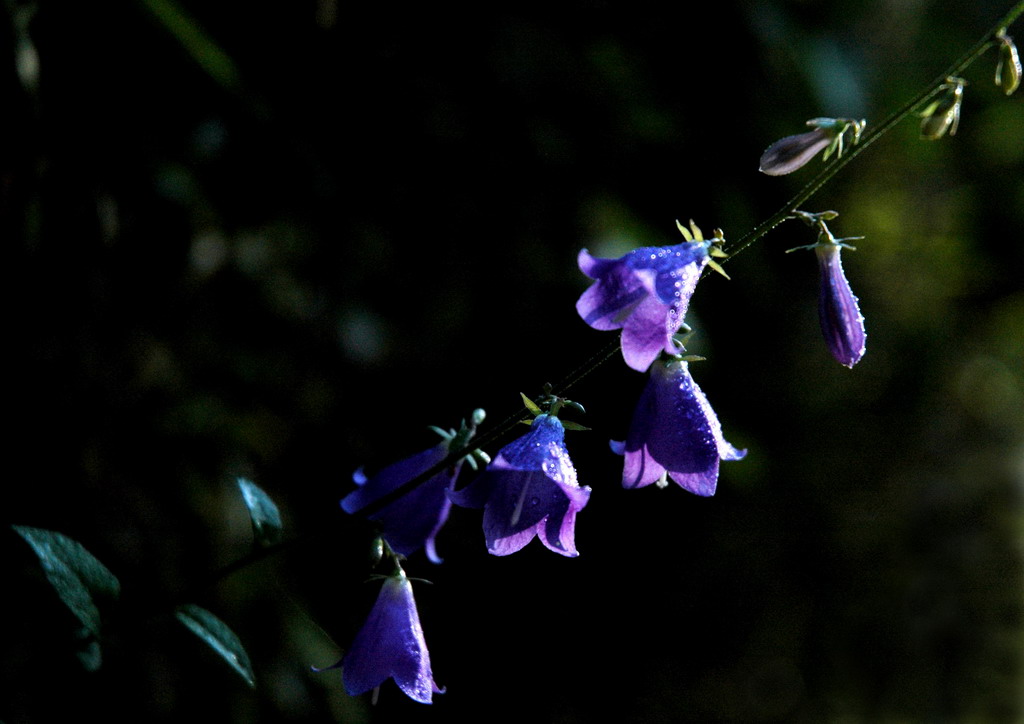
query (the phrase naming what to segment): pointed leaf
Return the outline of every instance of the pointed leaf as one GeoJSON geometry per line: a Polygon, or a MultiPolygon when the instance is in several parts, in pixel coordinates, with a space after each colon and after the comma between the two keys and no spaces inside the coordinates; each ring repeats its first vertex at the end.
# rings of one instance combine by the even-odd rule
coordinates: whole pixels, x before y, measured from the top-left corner
{"type": "Polygon", "coordinates": [[[118,579],[97,559],[75,540],[54,531],[24,526],[12,526],[15,531],[30,545],[39,559],[45,575],[62,601],[94,637],[100,638],[100,614],[93,599],[94,595],[113,600],[119,596],[120,588],[118,579]]]}
{"type": "Polygon", "coordinates": [[[193,604],[186,604],[177,608],[175,614],[179,621],[214,650],[243,678],[249,686],[255,688],[254,674],[249,657],[236,634],[222,621],[206,609],[193,604]]]}
{"type": "Polygon", "coordinates": [[[535,416],[541,414],[541,408],[532,400],[523,393],[520,393],[521,397],[526,408],[530,412],[535,416]]]}
{"type": "Polygon", "coordinates": [[[283,527],[278,507],[264,491],[246,478],[239,477],[237,481],[245,503],[249,511],[253,529],[255,543],[261,546],[268,546],[280,542],[283,527]]]}

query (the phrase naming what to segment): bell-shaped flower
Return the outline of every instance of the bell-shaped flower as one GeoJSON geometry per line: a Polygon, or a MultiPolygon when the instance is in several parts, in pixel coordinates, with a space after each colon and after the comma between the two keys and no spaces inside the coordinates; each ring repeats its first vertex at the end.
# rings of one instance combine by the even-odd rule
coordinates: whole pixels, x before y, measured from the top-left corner
{"type": "MultiPolygon", "coordinates": [[[[452,487],[460,469],[464,457],[447,466],[367,517],[380,523],[381,534],[395,552],[407,556],[424,547],[426,554],[433,563],[442,562],[436,551],[436,537],[447,520],[451,504],[446,492],[452,487]]],[[[355,514],[419,476],[443,461],[452,449],[463,449],[484,416],[482,410],[476,410],[469,426],[463,425],[459,432],[432,428],[444,438],[438,445],[382,469],[369,479],[360,469],[352,476],[358,487],[340,502],[346,513],[355,514]]]]}
{"type": "Polygon", "coordinates": [[[522,549],[537,535],[546,547],[559,554],[572,557],[577,556],[574,535],[576,513],[586,506],[591,492],[591,488],[578,486],[576,473],[564,444],[564,427],[556,416],[541,413],[534,419],[530,429],[525,435],[502,448],[487,468],[465,489],[448,493],[455,503],[463,507],[484,508],[483,528],[488,551],[495,555],[508,555],[522,549]]]}
{"type": "Polygon", "coordinates": [[[739,460],[746,456],[746,450],[738,450],[724,439],[719,421],[703,393],[691,377],[687,361],[674,356],[672,360],[656,362],[651,368],[647,385],[637,404],[626,442],[613,442],[613,450],[624,455],[623,486],[627,488],[643,487],[655,483],[664,488],[668,477],[685,489],[698,495],[709,496],[715,494],[720,460],[739,460]]]}
{"type": "Polygon", "coordinates": [[[857,298],[853,293],[842,266],[840,252],[845,245],[834,239],[823,241],[813,247],[817,256],[820,273],[819,318],[823,335],[833,357],[842,364],[851,368],[862,358],[866,347],[866,335],[863,316],[860,311],[857,298]]]}
{"type": "Polygon", "coordinates": [[[345,690],[353,697],[380,686],[387,678],[392,678],[403,692],[415,701],[430,704],[434,693],[445,693],[434,681],[429,657],[410,582],[400,568],[397,573],[387,578],[367,619],[340,663],[345,690]]]}
{"type": "Polygon", "coordinates": [[[688,305],[705,265],[718,266],[709,259],[715,248],[711,246],[725,241],[717,229],[715,239],[705,241],[699,229],[691,222],[692,235],[683,225],[678,226],[688,241],[674,246],[638,248],[617,259],[594,258],[585,248],[579,253],[578,264],[582,272],[596,281],[580,297],[576,306],[578,313],[587,324],[598,330],[622,329],[621,346],[626,364],[637,371],[645,371],[663,350],[671,355],[676,349],[672,338],[683,324],[688,305]]]}
{"type": "Polygon", "coordinates": [[[853,143],[857,143],[866,124],[864,120],[821,118],[817,118],[806,121],[813,130],[800,134],[785,137],[771,144],[764,152],[760,160],[759,171],[767,175],[776,176],[788,174],[802,167],[821,151],[825,150],[823,160],[827,160],[834,152],[837,157],[841,157],[844,149],[844,138],[848,130],[852,132],[853,143]]]}

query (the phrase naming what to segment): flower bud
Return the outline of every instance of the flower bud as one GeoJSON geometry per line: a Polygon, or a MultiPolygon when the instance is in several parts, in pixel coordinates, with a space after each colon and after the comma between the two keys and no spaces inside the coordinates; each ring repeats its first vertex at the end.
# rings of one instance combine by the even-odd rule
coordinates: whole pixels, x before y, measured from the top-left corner
{"type": "Polygon", "coordinates": [[[821,277],[819,301],[819,317],[823,335],[833,357],[842,364],[851,368],[860,360],[865,351],[866,336],[863,317],[860,312],[857,298],[852,291],[841,264],[840,251],[844,244],[834,243],[820,243],[814,247],[818,260],[821,277]]]}
{"type": "Polygon", "coordinates": [[[825,150],[823,160],[827,160],[834,151],[839,158],[843,151],[844,136],[848,130],[853,130],[853,143],[857,143],[865,125],[865,120],[822,118],[807,120],[807,125],[814,128],[810,132],[786,137],[775,142],[766,149],[760,160],[759,171],[768,175],[775,176],[788,174],[802,167],[821,151],[825,150]]]}
{"type": "Polygon", "coordinates": [[[948,130],[950,136],[955,135],[958,125],[964,89],[967,83],[963,78],[949,76],[939,90],[945,91],[939,99],[934,101],[921,112],[922,121],[921,126],[921,138],[928,140],[937,140],[943,137],[948,130]]]}
{"type": "Polygon", "coordinates": [[[1019,85],[1022,72],[1022,68],[1017,49],[1011,38],[1002,31],[996,36],[1000,42],[1000,56],[995,73],[995,84],[1002,88],[1007,96],[1011,95],[1019,85]]]}

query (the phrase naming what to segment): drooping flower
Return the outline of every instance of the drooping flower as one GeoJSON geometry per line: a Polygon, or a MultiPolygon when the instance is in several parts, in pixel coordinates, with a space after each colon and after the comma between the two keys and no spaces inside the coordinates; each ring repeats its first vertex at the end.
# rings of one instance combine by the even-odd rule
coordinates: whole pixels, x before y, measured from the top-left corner
{"type": "Polygon", "coordinates": [[[598,330],[622,329],[621,345],[625,362],[633,369],[645,371],[662,350],[672,355],[676,350],[672,337],[682,326],[689,302],[705,265],[711,264],[717,267],[710,259],[712,244],[719,244],[724,240],[717,229],[715,239],[705,241],[699,229],[690,221],[691,233],[682,226],[678,226],[688,241],[674,246],[638,248],[617,259],[594,258],[585,248],[579,253],[578,264],[582,272],[596,281],[581,296],[576,305],[578,313],[587,324],[598,330]]]}
{"type": "Polygon", "coordinates": [[[392,678],[403,692],[415,701],[430,704],[434,693],[445,693],[434,681],[429,657],[410,582],[400,568],[397,573],[387,578],[366,621],[340,662],[344,686],[350,695],[355,696],[380,686],[387,678],[392,678]]]}
{"type": "Polygon", "coordinates": [[[866,348],[866,335],[863,316],[860,311],[857,298],[853,293],[842,266],[840,252],[845,245],[836,240],[825,239],[813,247],[817,256],[821,277],[819,301],[819,317],[823,335],[832,355],[842,364],[851,368],[862,358],[866,348]]]}
{"type": "Polygon", "coordinates": [[[677,357],[669,361],[659,361],[652,366],[648,382],[636,407],[626,443],[613,443],[613,449],[624,454],[623,487],[636,488],[656,483],[662,488],[669,478],[685,489],[698,495],[709,496],[715,494],[720,460],[739,460],[746,456],[746,450],[738,450],[724,439],[719,421],[703,393],[691,377],[687,362],[677,357]]]}
{"type": "MultiPolygon", "coordinates": [[[[447,492],[453,485],[464,459],[460,458],[392,502],[366,517],[381,524],[381,534],[395,552],[408,556],[423,547],[431,562],[442,563],[436,551],[435,538],[447,520],[451,505],[447,492]]],[[[469,426],[463,425],[459,432],[433,429],[445,438],[438,445],[382,469],[369,479],[359,470],[352,476],[358,487],[340,502],[346,513],[357,514],[364,508],[407,483],[444,460],[453,446],[457,449],[464,447],[483,418],[483,410],[476,410],[469,426]]]]}
{"type": "Polygon", "coordinates": [[[564,427],[556,416],[541,413],[534,420],[528,433],[502,448],[487,468],[465,489],[448,493],[455,503],[463,507],[484,508],[483,527],[488,551],[495,555],[508,555],[522,549],[537,535],[546,547],[559,554],[571,557],[577,556],[574,535],[576,513],[586,506],[591,492],[591,488],[578,486],[576,473],[564,444],[564,427]]]}
{"type": "Polygon", "coordinates": [[[785,137],[775,142],[768,147],[760,158],[759,171],[767,175],[776,176],[788,174],[802,167],[821,151],[825,150],[823,160],[827,160],[834,152],[838,157],[842,156],[845,136],[848,130],[852,130],[852,141],[857,144],[866,124],[864,120],[821,118],[816,118],[806,121],[813,130],[800,134],[785,137]]]}

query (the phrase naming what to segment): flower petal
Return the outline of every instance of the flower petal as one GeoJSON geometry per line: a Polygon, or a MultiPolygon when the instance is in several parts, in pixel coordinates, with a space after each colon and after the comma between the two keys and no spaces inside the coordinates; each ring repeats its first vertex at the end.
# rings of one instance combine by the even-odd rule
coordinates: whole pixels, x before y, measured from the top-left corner
{"type": "Polygon", "coordinates": [[[588,325],[600,330],[623,329],[622,344],[624,358],[629,366],[644,372],[663,349],[670,354],[675,352],[672,337],[681,327],[694,289],[709,258],[708,242],[700,241],[662,247],[646,247],[634,250],[616,260],[594,258],[585,250],[581,251],[578,262],[584,273],[597,280],[580,297],[576,306],[581,317],[588,325]]]}
{"type": "Polygon", "coordinates": [[[819,302],[819,318],[823,335],[832,355],[842,364],[851,368],[862,358],[866,348],[866,335],[863,316],[842,267],[840,252],[841,247],[837,244],[823,244],[815,247],[821,275],[819,302]]]}
{"type": "Polygon", "coordinates": [[[719,421],[703,394],[690,375],[687,362],[675,360],[667,364],[657,364],[652,367],[648,383],[636,407],[629,435],[626,440],[623,485],[628,488],[643,487],[656,481],[665,473],[682,487],[698,495],[711,496],[716,491],[720,459],[739,460],[747,453],[735,448],[723,438],[719,421]]]}
{"type": "Polygon", "coordinates": [[[429,658],[410,583],[403,574],[387,578],[367,619],[342,660],[343,682],[348,693],[354,697],[379,686],[388,678],[394,678],[399,687],[411,698],[422,703],[431,703],[433,693],[443,693],[433,679],[429,658]]]}
{"type": "Polygon", "coordinates": [[[682,317],[653,297],[647,297],[635,309],[623,327],[621,343],[624,360],[629,367],[641,372],[646,371],[662,351],[671,354],[675,352],[672,336],[677,332],[682,323],[682,317]]]}
{"type": "MultiPolygon", "coordinates": [[[[448,518],[451,503],[446,494],[458,472],[459,463],[441,471],[368,517],[381,523],[383,536],[397,553],[407,556],[424,547],[431,561],[441,563],[435,548],[435,538],[448,518]]],[[[363,508],[398,488],[443,460],[448,455],[449,443],[445,441],[434,447],[384,468],[343,499],[340,504],[347,513],[356,514],[363,508]]]]}
{"type": "Polygon", "coordinates": [[[808,162],[816,155],[830,145],[832,137],[826,129],[816,128],[805,133],[785,137],[771,144],[765,151],[760,160],[759,171],[771,176],[776,176],[788,174],[800,168],[808,162]]]}
{"type": "Polygon", "coordinates": [[[604,331],[619,329],[635,307],[650,295],[644,287],[643,281],[638,275],[624,266],[612,264],[598,281],[591,285],[581,296],[576,305],[577,310],[582,319],[593,328],[604,331]]]}
{"type": "Polygon", "coordinates": [[[521,549],[537,535],[545,546],[561,555],[575,556],[574,529],[575,514],[589,501],[590,489],[578,485],[575,471],[564,445],[564,429],[557,417],[538,415],[528,433],[503,448],[483,473],[464,490],[450,493],[450,497],[456,504],[468,507],[484,507],[483,528],[489,552],[495,555],[508,555],[521,549]]]}

